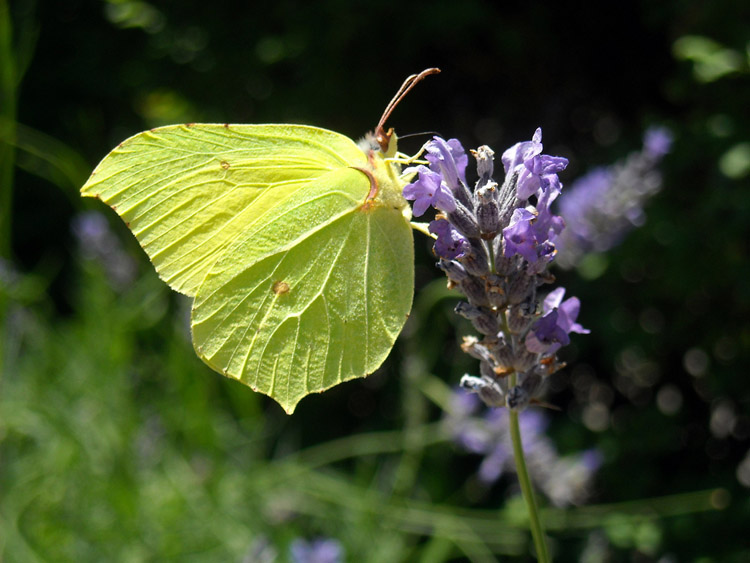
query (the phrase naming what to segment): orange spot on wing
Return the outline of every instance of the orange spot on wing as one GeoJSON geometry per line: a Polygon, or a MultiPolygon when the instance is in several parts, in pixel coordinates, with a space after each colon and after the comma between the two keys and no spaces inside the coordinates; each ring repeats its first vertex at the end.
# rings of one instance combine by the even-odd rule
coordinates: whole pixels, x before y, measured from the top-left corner
{"type": "Polygon", "coordinates": [[[274,282],[272,287],[272,291],[277,295],[282,295],[290,292],[290,286],[286,282],[279,280],[274,282]]]}

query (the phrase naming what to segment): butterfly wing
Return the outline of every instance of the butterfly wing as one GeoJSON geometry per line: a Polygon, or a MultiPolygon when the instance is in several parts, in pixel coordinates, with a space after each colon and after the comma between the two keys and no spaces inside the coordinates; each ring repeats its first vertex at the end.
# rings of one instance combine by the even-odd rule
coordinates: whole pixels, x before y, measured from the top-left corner
{"type": "Polygon", "coordinates": [[[366,165],[366,156],[348,137],[323,129],[296,125],[241,125],[190,124],[164,127],[142,132],[126,140],[103,159],[81,190],[82,195],[100,198],[114,209],[128,225],[151,260],[161,278],[177,291],[193,296],[211,267],[251,222],[280,198],[293,196],[294,192],[316,178],[343,167],[366,165]]]}
{"type": "MultiPolygon", "coordinates": [[[[151,259],[160,276],[176,290],[196,297],[192,314],[193,343],[199,356],[212,368],[276,399],[288,413],[304,395],[332,387],[341,381],[370,374],[385,360],[409,313],[413,292],[413,242],[408,220],[392,196],[401,188],[393,185],[381,186],[391,197],[364,204],[371,191],[371,178],[363,172],[371,162],[348,137],[313,127],[281,125],[190,125],[161,128],[131,137],[104,159],[81,192],[104,199],[124,218],[151,259]]],[[[389,183],[388,174],[377,177],[389,183]]]]}
{"type": "Polygon", "coordinates": [[[237,379],[277,400],[289,413],[306,394],[322,391],[341,382],[372,373],[385,360],[407,318],[413,294],[413,244],[409,225],[401,213],[383,206],[362,207],[370,186],[365,175],[356,169],[340,169],[318,179],[259,219],[209,272],[196,297],[192,315],[193,337],[198,355],[214,369],[237,379]]]}

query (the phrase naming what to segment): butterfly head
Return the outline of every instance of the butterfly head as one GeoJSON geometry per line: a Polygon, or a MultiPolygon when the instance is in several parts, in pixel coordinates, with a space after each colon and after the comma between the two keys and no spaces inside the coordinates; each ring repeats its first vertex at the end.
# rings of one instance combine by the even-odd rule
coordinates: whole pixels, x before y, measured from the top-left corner
{"type": "Polygon", "coordinates": [[[389,128],[387,132],[381,128],[373,132],[368,132],[358,143],[359,147],[369,158],[375,154],[384,159],[395,157],[397,152],[397,137],[393,128],[389,128]]]}

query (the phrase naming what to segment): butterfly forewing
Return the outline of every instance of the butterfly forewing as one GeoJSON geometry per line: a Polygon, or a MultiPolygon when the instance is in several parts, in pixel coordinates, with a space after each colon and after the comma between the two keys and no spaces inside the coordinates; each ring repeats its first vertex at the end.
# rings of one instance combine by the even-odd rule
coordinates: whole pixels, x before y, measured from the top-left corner
{"type": "Polygon", "coordinates": [[[188,295],[194,295],[211,267],[257,217],[280,198],[293,198],[295,192],[317,178],[341,167],[366,165],[366,157],[353,141],[342,135],[318,128],[295,125],[239,125],[194,124],[164,127],[141,133],[125,141],[101,162],[81,191],[83,195],[98,197],[112,206],[129,226],[150,258],[160,276],[174,289],[188,295]]]}

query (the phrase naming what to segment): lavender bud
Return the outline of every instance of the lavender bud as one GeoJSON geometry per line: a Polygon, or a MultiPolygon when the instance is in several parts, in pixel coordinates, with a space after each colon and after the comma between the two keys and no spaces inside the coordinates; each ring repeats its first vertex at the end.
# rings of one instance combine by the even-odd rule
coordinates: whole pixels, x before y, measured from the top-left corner
{"type": "Polygon", "coordinates": [[[516,198],[516,186],[519,176],[519,172],[516,168],[511,174],[507,175],[499,191],[498,197],[498,201],[500,208],[500,222],[504,225],[509,224],[512,214],[516,208],[525,204],[516,198]]]}
{"type": "Polygon", "coordinates": [[[520,386],[517,386],[510,389],[507,396],[507,407],[512,410],[516,410],[520,411],[525,409],[528,405],[531,398],[528,392],[520,386]]]}
{"type": "Polygon", "coordinates": [[[520,305],[510,307],[508,317],[507,315],[508,322],[508,326],[511,332],[515,334],[520,334],[525,333],[534,318],[528,314],[525,307],[522,304],[520,305]]]}
{"type": "Polygon", "coordinates": [[[537,364],[537,355],[530,352],[525,347],[521,346],[516,352],[512,361],[513,368],[520,373],[530,370],[537,364]]]}
{"type": "Polygon", "coordinates": [[[474,306],[469,303],[464,301],[459,301],[454,308],[454,312],[460,315],[469,320],[472,320],[481,314],[479,307],[474,306]]]}
{"type": "Polygon", "coordinates": [[[471,321],[476,330],[483,334],[490,336],[494,336],[499,332],[500,328],[496,318],[490,314],[485,314],[471,321]]]}
{"type": "Polygon", "coordinates": [[[469,300],[470,303],[480,306],[489,306],[489,299],[484,285],[478,278],[468,275],[465,279],[459,283],[459,287],[469,300]]]}
{"type": "Polygon", "coordinates": [[[480,236],[479,228],[474,214],[464,205],[458,200],[455,211],[445,213],[452,225],[463,235],[470,238],[476,238],[480,236]]]}
{"type": "Polygon", "coordinates": [[[532,295],[530,295],[528,299],[517,305],[521,313],[526,316],[529,317],[536,315],[537,309],[536,294],[535,290],[532,295]]]}
{"type": "Polygon", "coordinates": [[[527,372],[520,378],[521,382],[520,384],[521,388],[525,390],[532,399],[541,391],[543,384],[543,380],[536,370],[531,371],[527,372]]]}
{"type": "Polygon", "coordinates": [[[462,351],[468,354],[474,358],[483,361],[492,361],[492,357],[488,348],[481,343],[479,341],[475,336],[464,336],[461,346],[462,351]]]}
{"type": "Polygon", "coordinates": [[[513,304],[518,304],[526,301],[535,290],[536,286],[535,278],[524,274],[525,273],[518,273],[509,277],[509,282],[507,288],[508,301],[513,304]]]}
{"type": "Polygon", "coordinates": [[[555,355],[542,358],[535,367],[535,372],[541,376],[546,377],[555,373],[566,366],[566,362],[560,362],[555,355]]]}
{"type": "Polygon", "coordinates": [[[509,276],[517,270],[518,270],[518,257],[507,257],[503,256],[502,237],[496,237],[492,244],[495,258],[495,271],[501,276],[509,276]]]}
{"type": "Polygon", "coordinates": [[[482,238],[489,240],[493,239],[501,229],[499,211],[499,207],[496,199],[497,195],[497,183],[490,181],[487,185],[477,190],[476,195],[478,201],[476,214],[479,228],[482,238]]]}
{"type": "Polygon", "coordinates": [[[463,181],[460,181],[458,186],[453,189],[454,196],[455,196],[457,201],[467,208],[470,208],[472,204],[471,194],[470,190],[463,181]]]}
{"type": "Polygon", "coordinates": [[[482,277],[489,274],[489,261],[486,248],[481,240],[477,239],[469,239],[470,247],[470,252],[467,252],[460,260],[468,272],[473,275],[482,277]]]}
{"type": "Polygon", "coordinates": [[[497,320],[490,310],[484,307],[478,307],[465,302],[459,302],[454,309],[456,313],[471,321],[477,331],[485,335],[494,336],[499,332],[499,325],[497,320]]]}
{"type": "Polygon", "coordinates": [[[485,289],[491,306],[501,309],[507,305],[507,299],[504,287],[503,278],[495,274],[491,274],[485,278],[485,289]]]}
{"type": "Polygon", "coordinates": [[[454,260],[447,260],[441,259],[436,265],[437,267],[445,272],[449,280],[457,284],[467,279],[469,276],[464,267],[458,262],[454,260]]]}
{"type": "Polygon", "coordinates": [[[521,383],[508,391],[507,398],[507,402],[508,408],[515,410],[523,410],[539,392],[542,389],[543,379],[534,371],[523,374],[521,377],[521,383]]]}
{"type": "Polygon", "coordinates": [[[491,361],[480,361],[480,374],[485,378],[493,380],[497,379],[497,375],[494,370],[494,363],[491,361]]]}
{"type": "Polygon", "coordinates": [[[556,281],[556,277],[551,272],[547,271],[543,271],[537,275],[537,281],[538,285],[547,284],[551,284],[556,281]]]}
{"type": "Polygon", "coordinates": [[[502,389],[496,381],[491,379],[472,376],[465,374],[460,381],[460,386],[464,389],[470,392],[476,393],[487,406],[494,407],[504,407],[506,404],[502,389]]]}
{"type": "Polygon", "coordinates": [[[494,171],[494,166],[493,162],[494,158],[494,152],[488,145],[483,145],[474,151],[471,151],[477,162],[477,171],[479,175],[479,183],[483,184],[491,179],[494,171]]]}
{"type": "Polygon", "coordinates": [[[502,371],[510,372],[514,363],[514,357],[512,348],[503,340],[499,340],[490,350],[495,361],[498,366],[504,370],[502,371]]]}

